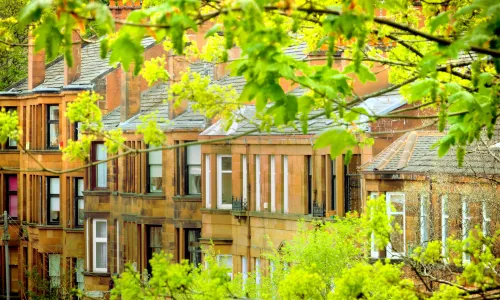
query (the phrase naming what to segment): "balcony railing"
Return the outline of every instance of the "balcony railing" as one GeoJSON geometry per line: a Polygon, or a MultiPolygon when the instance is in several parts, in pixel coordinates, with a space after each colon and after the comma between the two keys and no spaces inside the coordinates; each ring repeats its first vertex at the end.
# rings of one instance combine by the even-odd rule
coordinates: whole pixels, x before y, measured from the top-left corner
{"type": "Polygon", "coordinates": [[[248,204],[246,200],[247,199],[232,197],[232,211],[235,212],[246,212],[248,209],[248,204]]]}
{"type": "Polygon", "coordinates": [[[313,204],[312,211],[313,218],[314,217],[325,217],[325,210],[324,203],[319,203],[315,201],[313,204]]]}

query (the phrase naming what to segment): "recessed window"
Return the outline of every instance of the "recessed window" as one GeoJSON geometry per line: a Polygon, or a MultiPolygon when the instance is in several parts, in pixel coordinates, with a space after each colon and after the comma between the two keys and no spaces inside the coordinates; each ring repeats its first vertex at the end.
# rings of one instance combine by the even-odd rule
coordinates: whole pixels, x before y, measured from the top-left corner
{"type": "Polygon", "coordinates": [[[155,193],[162,192],[162,150],[156,150],[148,153],[148,192],[155,193]]]}
{"type": "Polygon", "coordinates": [[[107,272],[107,221],[103,219],[94,219],[93,222],[93,272],[103,273],[107,272]]]}
{"type": "Polygon", "coordinates": [[[74,124],[73,122],[74,129],[73,136],[73,140],[76,141],[81,139],[82,135],[82,129],[81,131],[82,122],[75,122],[74,124]]]}
{"type": "MultiPolygon", "coordinates": [[[[92,171],[92,184],[94,188],[107,188],[107,163],[103,162],[93,166],[92,171]]],[[[95,143],[93,151],[93,161],[96,162],[102,161],[107,159],[107,151],[105,145],[102,143],[95,143]]]]}
{"type": "Polygon", "coordinates": [[[60,268],[61,264],[61,255],[59,254],[50,254],[48,255],[49,261],[49,269],[50,287],[53,288],[60,288],[61,284],[60,268]]]}
{"type": "Polygon", "coordinates": [[[218,199],[218,208],[225,209],[231,209],[232,205],[232,157],[229,155],[218,155],[217,167],[218,171],[218,189],[217,193],[218,199]]]}
{"type": "MultiPolygon", "coordinates": [[[[8,140],[7,147],[9,149],[17,149],[17,141],[14,139],[9,138],[8,140]]],[[[7,108],[7,112],[12,112],[17,111],[17,108],[9,107],[11,108],[7,108]]]]}
{"type": "Polygon", "coordinates": [[[198,266],[201,262],[201,256],[202,250],[200,245],[201,229],[185,229],[185,233],[186,235],[185,239],[186,243],[185,250],[185,258],[189,260],[194,266],[198,266]]]}
{"type": "Polygon", "coordinates": [[[59,149],[59,106],[57,105],[48,105],[47,108],[47,148],[52,149],[59,149]]]}
{"type": "Polygon", "coordinates": [[[59,177],[47,177],[47,181],[48,187],[47,186],[48,194],[47,200],[48,212],[48,224],[58,225],[60,221],[60,181],[59,177]]]}
{"type": "Polygon", "coordinates": [[[7,175],[6,178],[6,185],[7,198],[6,209],[8,214],[11,218],[16,219],[18,218],[18,186],[17,175],[7,175]]]}
{"type": "Polygon", "coordinates": [[[313,188],[312,186],[313,182],[312,180],[313,176],[313,172],[312,167],[313,169],[313,163],[312,156],[307,156],[307,196],[308,202],[307,212],[308,214],[312,214],[313,210],[313,188]]]}
{"type": "Polygon", "coordinates": [[[193,145],[191,146],[187,146],[186,151],[186,161],[187,167],[186,165],[187,175],[187,194],[192,195],[197,195],[201,194],[201,145],[193,145]]]}
{"type": "Polygon", "coordinates": [[[84,198],[83,194],[84,186],[84,179],[82,178],[75,178],[74,184],[75,184],[74,188],[75,194],[75,225],[78,227],[82,227],[84,224],[84,198]]]}
{"type": "Polygon", "coordinates": [[[329,161],[331,161],[331,210],[335,210],[337,209],[336,202],[336,160],[334,159],[329,161]]]}

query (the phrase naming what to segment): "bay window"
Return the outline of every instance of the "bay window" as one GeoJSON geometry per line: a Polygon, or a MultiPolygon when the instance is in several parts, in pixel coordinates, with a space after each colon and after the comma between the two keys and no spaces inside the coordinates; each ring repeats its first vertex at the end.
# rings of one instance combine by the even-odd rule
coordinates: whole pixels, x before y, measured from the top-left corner
{"type": "Polygon", "coordinates": [[[148,192],[154,193],[155,192],[162,192],[162,150],[155,150],[148,153],[148,192]]]}
{"type": "Polygon", "coordinates": [[[83,194],[84,186],[84,179],[82,178],[75,178],[74,184],[75,200],[75,226],[78,227],[83,227],[84,223],[84,198],[83,194]]]}
{"type": "Polygon", "coordinates": [[[11,218],[16,219],[18,218],[18,186],[17,175],[7,175],[6,177],[6,181],[7,189],[6,187],[7,197],[6,210],[8,214],[11,218]]]}
{"type": "Polygon", "coordinates": [[[103,273],[107,272],[107,220],[103,219],[94,219],[93,222],[93,272],[99,273],[103,273]]]}
{"type": "Polygon", "coordinates": [[[400,230],[395,230],[391,233],[390,238],[391,242],[387,247],[387,257],[390,258],[397,257],[401,255],[406,253],[406,219],[405,212],[406,214],[405,201],[405,194],[398,192],[386,192],[387,209],[388,215],[393,218],[392,227],[399,226],[400,230]]]}
{"type": "MultiPolygon", "coordinates": [[[[105,162],[93,166],[92,171],[92,186],[95,188],[107,188],[107,163],[105,162]]],[[[104,143],[95,143],[93,150],[93,162],[99,162],[107,159],[107,151],[104,143]]]]}
{"type": "Polygon", "coordinates": [[[47,177],[47,197],[48,217],[47,215],[48,220],[48,224],[55,225],[59,225],[60,219],[60,177],[47,177]]]}
{"type": "Polygon", "coordinates": [[[217,203],[218,208],[223,209],[231,209],[232,205],[232,159],[231,155],[218,155],[217,158],[217,194],[217,203]]]}
{"type": "Polygon", "coordinates": [[[193,145],[191,146],[187,146],[186,151],[186,170],[187,174],[186,179],[187,186],[186,188],[187,194],[192,195],[201,195],[201,145],[193,145]]]}
{"type": "Polygon", "coordinates": [[[50,149],[59,149],[59,106],[57,105],[48,105],[47,108],[47,148],[50,149]]]}

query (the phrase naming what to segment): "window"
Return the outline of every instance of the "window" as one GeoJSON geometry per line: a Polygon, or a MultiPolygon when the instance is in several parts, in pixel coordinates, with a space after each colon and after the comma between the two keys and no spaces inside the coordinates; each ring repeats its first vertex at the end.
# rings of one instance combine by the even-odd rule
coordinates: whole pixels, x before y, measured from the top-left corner
{"type": "Polygon", "coordinates": [[[441,227],[442,249],[442,253],[444,257],[446,253],[446,240],[448,236],[449,227],[448,222],[449,216],[448,199],[448,195],[442,195],[441,198],[441,227]]]}
{"type": "Polygon", "coordinates": [[[154,193],[155,192],[162,192],[162,150],[156,150],[154,151],[148,152],[148,192],[154,193]]]}
{"type": "Polygon", "coordinates": [[[73,139],[75,141],[80,140],[82,136],[82,129],[81,131],[82,122],[76,122],[72,125],[74,126],[73,139]]]}
{"type": "Polygon", "coordinates": [[[338,209],[336,207],[336,160],[334,159],[332,160],[331,161],[331,210],[334,210],[338,209]]]}
{"type": "MultiPolygon", "coordinates": [[[[379,251],[376,246],[375,243],[375,236],[373,232],[372,231],[371,238],[371,249],[370,254],[371,252],[371,258],[379,258],[379,251]]],[[[370,192],[370,198],[371,200],[375,199],[379,196],[378,192],[370,192]]]]}
{"type": "Polygon", "coordinates": [[[74,188],[75,196],[75,225],[78,227],[83,227],[84,223],[84,198],[83,194],[84,188],[84,179],[82,178],[75,178],[75,184],[74,188]]]}
{"type": "Polygon", "coordinates": [[[18,186],[17,175],[7,175],[6,178],[6,185],[7,185],[6,189],[7,195],[6,200],[7,198],[6,209],[8,214],[11,218],[16,219],[18,218],[18,186]]]}
{"type": "Polygon", "coordinates": [[[405,197],[404,193],[388,192],[386,195],[387,207],[388,215],[393,218],[392,226],[398,225],[401,231],[393,231],[390,237],[391,243],[387,247],[387,258],[397,257],[402,254],[406,254],[406,230],[405,201],[405,197]]]}
{"type": "Polygon", "coordinates": [[[57,105],[48,105],[47,108],[47,148],[50,149],[59,149],[59,106],[57,105]]]}
{"type": "MultiPolygon", "coordinates": [[[[468,238],[470,228],[471,220],[469,205],[466,197],[462,197],[462,239],[464,240],[468,238]]],[[[470,257],[467,253],[463,253],[463,262],[465,263],[469,263],[470,261],[470,257]]]]}
{"type": "Polygon", "coordinates": [[[260,155],[256,155],[255,158],[255,164],[256,164],[255,168],[256,184],[255,183],[256,191],[256,211],[260,211],[261,209],[261,175],[260,168],[261,170],[260,161],[260,155]]]}
{"type": "Polygon", "coordinates": [[[276,167],[275,156],[273,155],[271,155],[270,159],[271,167],[270,165],[271,171],[270,185],[271,187],[271,212],[276,212],[276,167]]]}
{"type": "Polygon", "coordinates": [[[483,201],[482,204],[482,227],[483,235],[485,236],[489,236],[490,234],[490,226],[491,220],[488,213],[488,203],[485,201],[483,201]]]}
{"type": "Polygon", "coordinates": [[[218,189],[217,193],[218,199],[218,208],[223,209],[230,209],[232,206],[232,157],[229,155],[218,155],[217,167],[218,169],[218,189]]]}
{"type": "Polygon", "coordinates": [[[187,167],[186,165],[187,175],[187,194],[192,195],[201,195],[201,145],[193,145],[191,146],[187,146],[186,151],[186,157],[187,155],[186,161],[187,167]]]}
{"type": "Polygon", "coordinates": [[[153,257],[154,252],[155,253],[160,253],[162,249],[162,227],[160,226],[148,226],[148,240],[147,259],[147,263],[148,269],[151,273],[151,266],[149,262],[153,257]]]}
{"type": "Polygon", "coordinates": [[[76,261],[76,268],[75,268],[77,288],[82,291],[84,290],[84,274],[83,276],[84,268],[84,259],[82,258],[77,258],[76,261]]]}
{"type": "Polygon", "coordinates": [[[195,266],[198,266],[201,262],[201,252],[202,254],[200,243],[199,241],[201,236],[201,229],[185,229],[185,233],[186,235],[185,239],[186,243],[185,250],[186,250],[185,257],[187,259],[195,266]]]}
{"type": "Polygon", "coordinates": [[[211,185],[210,181],[211,173],[210,167],[211,169],[210,159],[210,155],[206,154],[208,155],[205,155],[205,180],[206,178],[205,187],[205,192],[206,208],[211,208],[211,190],[210,185],[211,185]]]}
{"type": "Polygon", "coordinates": [[[242,272],[242,276],[243,284],[246,284],[246,282],[248,278],[248,264],[247,257],[243,256],[241,258],[242,272]]]}
{"type": "Polygon", "coordinates": [[[260,258],[256,258],[255,261],[255,268],[256,284],[259,285],[260,285],[261,281],[260,263],[260,258]]]}
{"type": "Polygon", "coordinates": [[[60,181],[59,177],[47,177],[48,191],[47,201],[48,205],[48,224],[58,225],[60,221],[60,181]]]}
{"type": "Polygon", "coordinates": [[[307,206],[307,212],[308,214],[312,214],[313,199],[312,178],[312,173],[313,175],[312,168],[313,165],[312,156],[307,156],[307,175],[308,173],[307,182],[307,193],[308,193],[307,197],[308,201],[307,206]]]}
{"type": "MultiPolygon", "coordinates": [[[[7,148],[10,149],[17,149],[17,141],[14,139],[8,138],[7,148]]],[[[13,112],[17,111],[17,108],[9,107],[11,108],[7,108],[7,112],[13,112]]]]}
{"type": "Polygon", "coordinates": [[[94,219],[93,222],[93,271],[97,273],[107,273],[107,220],[101,219],[94,219]]]}
{"type": "Polygon", "coordinates": [[[232,255],[217,255],[217,261],[219,266],[221,267],[225,267],[229,269],[227,274],[231,279],[233,278],[232,269],[232,255]]]}
{"type": "Polygon", "coordinates": [[[243,202],[248,204],[247,200],[248,198],[248,179],[247,160],[247,156],[242,154],[242,197],[243,202]]]}
{"type": "Polygon", "coordinates": [[[48,255],[49,261],[49,269],[50,287],[53,288],[59,288],[61,284],[60,270],[60,266],[61,260],[60,254],[50,254],[48,255]]]}
{"type": "MultiPolygon", "coordinates": [[[[107,188],[107,163],[99,163],[93,167],[93,175],[92,182],[94,188],[107,188]]],[[[107,159],[107,151],[105,145],[102,143],[94,143],[94,157],[93,161],[96,162],[102,161],[107,159]]]]}
{"type": "Polygon", "coordinates": [[[283,158],[283,197],[284,213],[288,213],[289,212],[288,208],[289,204],[289,186],[288,188],[289,183],[288,176],[288,157],[286,154],[283,158]]]}
{"type": "Polygon", "coordinates": [[[428,200],[428,195],[426,194],[421,194],[420,197],[420,242],[421,246],[425,246],[428,243],[429,239],[429,227],[428,210],[429,212],[428,205],[429,207],[428,200]]]}

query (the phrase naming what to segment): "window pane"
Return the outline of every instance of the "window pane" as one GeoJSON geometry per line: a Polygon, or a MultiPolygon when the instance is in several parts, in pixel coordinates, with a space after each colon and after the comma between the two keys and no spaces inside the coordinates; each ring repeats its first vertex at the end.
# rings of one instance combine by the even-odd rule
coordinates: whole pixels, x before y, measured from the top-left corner
{"type": "Polygon", "coordinates": [[[221,182],[222,188],[222,204],[232,204],[232,174],[230,173],[222,173],[222,184],[221,182]]]}
{"type": "Polygon", "coordinates": [[[9,138],[8,142],[8,146],[11,147],[16,147],[17,145],[17,141],[13,139],[9,138]]]}
{"type": "Polygon", "coordinates": [[[195,194],[201,194],[201,166],[190,166],[188,167],[189,179],[189,186],[188,193],[192,195],[195,194]]]}
{"type": "Polygon", "coordinates": [[[190,165],[201,165],[201,145],[194,145],[192,146],[188,146],[187,149],[187,164],[190,165]]]}
{"type": "Polygon", "coordinates": [[[157,151],[152,151],[148,153],[148,163],[151,164],[157,164],[161,165],[162,163],[162,150],[155,150],[157,151]]]}
{"type": "Polygon", "coordinates": [[[9,176],[8,179],[8,191],[17,191],[18,189],[17,176],[9,176]]]}
{"type": "Polygon", "coordinates": [[[95,224],[96,228],[94,229],[96,232],[96,238],[107,238],[107,222],[103,221],[96,221],[95,224]]]}
{"type": "Polygon", "coordinates": [[[107,187],[107,165],[106,163],[102,163],[97,165],[97,172],[96,176],[97,178],[96,183],[97,181],[97,187],[107,187]]]}
{"type": "Polygon", "coordinates": [[[149,174],[150,178],[149,177],[150,185],[150,192],[161,192],[162,190],[162,166],[160,165],[151,165],[149,170],[149,174]]]}
{"type": "Polygon", "coordinates": [[[232,169],[232,158],[230,157],[221,157],[221,163],[222,171],[231,171],[232,169]]]}
{"type": "Polygon", "coordinates": [[[84,199],[78,199],[78,206],[77,223],[79,225],[83,225],[84,223],[84,199]]]}
{"type": "Polygon", "coordinates": [[[96,160],[103,160],[107,159],[107,153],[106,148],[104,144],[96,144],[96,160]]]}
{"type": "Polygon", "coordinates": [[[9,210],[8,212],[10,217],[15,218],[19,217],[18,216],[18,196],[16,195],[10,195],[9,198],[9,210]]]}
{"type": "Polygon", "coordinates": [[[59,222],[60,214],[60,198],[58,197],[51,197],[50,200],[50,222],[59,222]]]}
{"type": "Polygon", "coordinates": [[[161,248],[162,246],[161,227],[155,226],[157,227],[150,227],[150,247],[157,247],[161,248]]]}
{"type": "Polygon", "coordinates": [[[52,147],[58,147],[59,145],[59,139],[58,141],[59,135],[59,124],[49,124],[49,146],[52,147]]]}
{"type": "Polygon", "coordinates": [[[55,106],[49,106],[49,119],[52,120],[59,120],[59,108],[56,104],[55,106]]]}
{"type": "Polygon", "coordinates": [[[96,258],[95,264],[96,268],[107,268],[107,243],[103,242],[96,242],[96,247],[95,260],[96,258]]]}
{"type": "Polygon", "coordinates": [[[58,195],[60,194],[60,179],[58,178],[49,178],[49,194],[58,195]]]}
{"type": "Polygon", "coordinates": [[[400,230],[394,230],[391,234],[391,238],[392,252],[396,252],[403,253],[405,252],[404,245],[404,237],[403,235],[405,231],[404,228],[404,219],[403,215],[396,215],[392,217],[394,217],[393,226],[398,225],[400,230]]]}
{"type": "Polygon", "coordinates": [[[84,180],[82,179],[77,179],[77,196],[83,196],[84,186],[84,180]]]}

